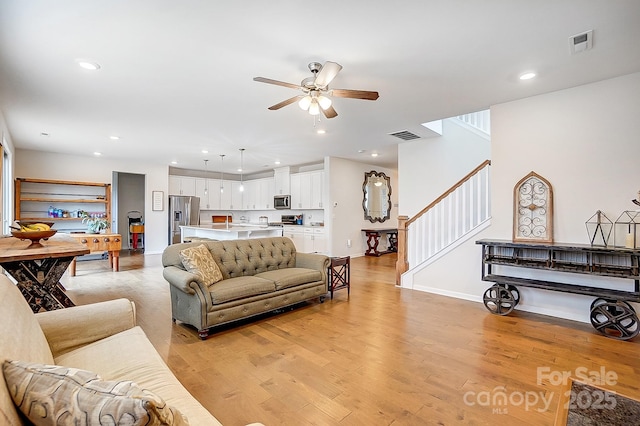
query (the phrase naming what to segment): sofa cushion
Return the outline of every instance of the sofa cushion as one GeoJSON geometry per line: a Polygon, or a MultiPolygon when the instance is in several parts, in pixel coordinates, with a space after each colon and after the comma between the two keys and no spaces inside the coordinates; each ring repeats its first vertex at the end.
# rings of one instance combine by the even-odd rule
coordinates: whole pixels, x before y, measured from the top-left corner
{"type": "Polygon", "coordinates": [[[270,280],[274,282],[276,290],[292,287],[302,284],[310,283],[322,280],[322,276],[321,271],[304,268],[287,268],[265,272],[255,275],[258,277],[270,280]]]}
{"type": "Polygon", "coordinates": [[[36,425],[81,424],[109,425],[116,424],[139,425],[187,425],[181,413],[176,409],[166,404],[161,398],[129,381],[104,381],[96,374],[89,371],[73,368],[17,361],[4,361],[3,368],[5,379],[14,401],[25,416],[36,425]]]}
{"type": "Polygon", "coordinates": [[[195,247],[190,247],[180,251],[180,256],[182,263],[187,271],[199,276],[198,281],[202,284],[208,286],[223,279],[222,273],[213,258],[210,251],[206,246],[201,244],[195,247]]]}
{"type": "Polygon", "coordinates": [[[241,276],[241,277],[226,279],[215,284],[209,287],[209,289],[213,305],[219,304],[235,300],[272,292],[275,291],[275,285],[273,281],[253,276],[241,276]]]}

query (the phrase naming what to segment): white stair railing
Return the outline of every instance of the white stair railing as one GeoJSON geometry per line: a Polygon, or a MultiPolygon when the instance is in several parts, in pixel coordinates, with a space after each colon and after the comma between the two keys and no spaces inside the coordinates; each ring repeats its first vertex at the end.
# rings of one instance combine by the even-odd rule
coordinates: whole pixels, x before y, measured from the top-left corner
{"type": "Polygon", "coordinates": [[[453,186],[411,219],[399,219],[399,239],[397,273],[397,278],[409,268],[413,268],[427,261],[482,225],[490,219],[490,160],[486,160],[470,173],[453,186]]]}
{"type": "Polygon", "coordinates": [[[457,116],[455,118],[476,129],[486,134],[487,135],[491,135],[490,126],[490,110],[484,110],[476,112],[457,116]]]}

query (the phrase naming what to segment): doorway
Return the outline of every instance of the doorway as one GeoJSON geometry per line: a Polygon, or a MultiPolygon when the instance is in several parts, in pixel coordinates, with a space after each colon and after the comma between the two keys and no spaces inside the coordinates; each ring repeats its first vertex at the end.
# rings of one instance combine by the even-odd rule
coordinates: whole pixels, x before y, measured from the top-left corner
{"type": "Polygon", "coordinates": [[[114,211],[112,228],[113,232],[118,233],[122,236],[123,240],[122,249],[131,249],[134,245],[140,250],[144,250],[143,240],[144,234],[135,236],[140,238],[136,244],[132,241],[133,235],[130,231],[129,225],[130,217],[134,217],[144,223],[145,201],[145,187],[146,175],[141,174],[118,172],[114,171],[112,177],[112,211],[114,211]]]}

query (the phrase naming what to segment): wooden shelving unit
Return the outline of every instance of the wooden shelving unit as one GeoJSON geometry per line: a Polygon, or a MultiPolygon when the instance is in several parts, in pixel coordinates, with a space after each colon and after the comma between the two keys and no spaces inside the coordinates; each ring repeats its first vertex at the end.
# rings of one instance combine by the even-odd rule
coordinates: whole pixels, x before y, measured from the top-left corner
{"type": "Polygon", "coordinates": [[[82,218],[73,215],[80,210],[105,214],[106,219],[111,223],[111,184],[105,183],[53,180],[45,179],[15,178],[15,220],[53,222],[80,222],[82,218]],[[48,210],[50,205],[68,212],[66,217],[48,217],[48,210]]]}

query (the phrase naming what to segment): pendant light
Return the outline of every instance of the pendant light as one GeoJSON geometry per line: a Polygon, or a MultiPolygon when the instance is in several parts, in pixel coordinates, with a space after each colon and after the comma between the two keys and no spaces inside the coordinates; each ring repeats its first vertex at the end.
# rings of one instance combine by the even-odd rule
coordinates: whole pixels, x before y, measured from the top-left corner
{"type": "Polygon", "coordinates": [[[207,167],[208,159],[204,159],[205,169],[205,177],[204,190],[204,194],[207,195],[208,193],[208,182],[206,178],[207,176],[207,167]]]}
{"type": "Polygon", "coordinates": [[[239,189],[240,193],[244,191],[243,180],[243,154],[245,150],[246,149],[242,148],[238,150],[240,150],[241,162],[240,168],[239,171],[240,171],[241,183],[239,189]]]}
{"type": "Polygon", "coordinates": [[[221,159],[221,168],[220,187],[220,193],[223,193],[224,191],[224,185],[223,181],[224,177],[223,167],[223,163],[225,155],[226,154],[222,154],[220,155],[221,159]]]}

